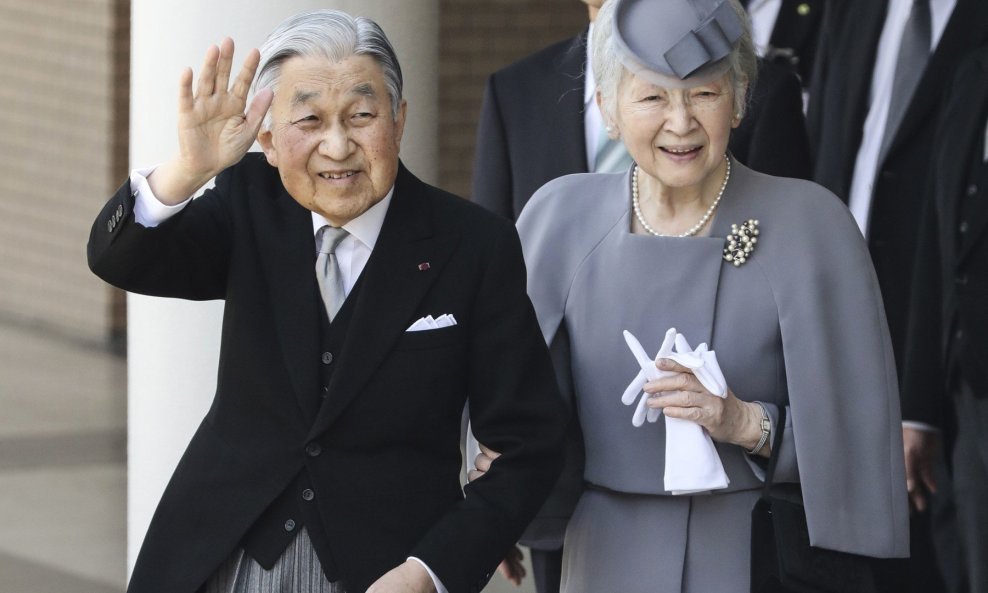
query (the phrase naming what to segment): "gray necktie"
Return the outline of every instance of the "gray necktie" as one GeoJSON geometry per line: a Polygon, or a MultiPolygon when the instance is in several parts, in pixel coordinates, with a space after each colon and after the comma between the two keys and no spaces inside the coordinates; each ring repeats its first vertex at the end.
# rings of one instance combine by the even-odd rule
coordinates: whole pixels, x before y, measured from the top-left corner
{"type": "Polygon", "coordinates": [[[593,172],[608,173],[621,172],[626,170],[630,167],[632,160],[621,141],[610,139],[607,134],[606,128],[601,128],[600,134],[598,140],[594,165],[593,172]]]}
{"type": "Polygon", "coordinates": [[[319,229],[316,236],[316,242],[318,253],[315,269],[323,301],[330,321],[331,322],[342,306],[346,296],[341,272],[335,251],[339,244],[349,233],[343,229],[326,225],[319,229]]]}
{"type": "Polygon", "coordinates": [[[899,49],[894,76],[890,106],[882,141],[880,155],[884,156],[901,123],[916,88],[923,73],[930,54],[931,44],[931,18],[929,0],[914,0],[910,15],[906,23],[899,49]]]}

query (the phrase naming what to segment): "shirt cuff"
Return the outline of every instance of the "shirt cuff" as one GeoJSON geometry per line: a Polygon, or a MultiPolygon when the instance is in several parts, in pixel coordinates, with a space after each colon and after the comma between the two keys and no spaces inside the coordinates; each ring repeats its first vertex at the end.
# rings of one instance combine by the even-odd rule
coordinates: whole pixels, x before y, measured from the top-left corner
{"type": "Polygon", "coordinates": [[[940,432],[940,429],[932,425],[923,422],[903,420],[902,423],[902,428],[909,428],[925,432],[940,432]]]}
{"type": "Polygon", "coordinates": [[[409,557],[408,560],[413,560],[419,563],[427,571],[433,582],[436,589],[437,593],[449,593],[445,587],[438,577],[430,568],[425,562],[420,559],[416,557],[409,557]]]}
{"type": "Polygon", "coordinates": [[[179,212],[191,201],[192,197],[174,206],[165,205],[154,196],[147,179],[157,167],[146,168],[133,170],[130,175],[131,190],[135,198],[134,211],[135,222],[147,228],[153,228],[164,222],[179,212]]]}

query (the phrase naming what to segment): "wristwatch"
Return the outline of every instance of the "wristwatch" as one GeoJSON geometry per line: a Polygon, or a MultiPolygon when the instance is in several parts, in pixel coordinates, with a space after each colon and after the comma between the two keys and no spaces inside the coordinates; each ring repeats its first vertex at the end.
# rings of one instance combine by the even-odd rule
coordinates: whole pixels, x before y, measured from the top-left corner
{"type": "Polygon", "coordinates": [[[760,427],[761,433],[760,438],[756,445],[750,450],[746,450],[746,453],[750,455],[755,455],[761,450],[768,441],[771,431],[771,421],[766,409],[761,403],[756,402],[762,409],[762,416],[760,422],[760,427]]]}

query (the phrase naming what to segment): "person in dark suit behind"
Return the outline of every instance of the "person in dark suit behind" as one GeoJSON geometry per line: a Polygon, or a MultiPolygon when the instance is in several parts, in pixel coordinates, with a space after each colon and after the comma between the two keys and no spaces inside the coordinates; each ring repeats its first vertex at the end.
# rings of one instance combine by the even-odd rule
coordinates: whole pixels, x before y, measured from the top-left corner
{"type": "MultiPolygon", "coordinates": [[[[988,301],[988,231],[988,45],[977,50],[959,65],[945,103],[932,154],[931,180],[920,228],[906,356],[905,413],[946,431],[946,440],[952,443],[952,487],[957,513],[960,548],[959,559],[971,591],[988,591],[988,507],[988,371],[988,315],[984,303],[988,301]],[[948,417],[953,407],[957,418],[948,417]]],[[[912,488],[922,496],[922,485],[935,489],[949,485],[936,482],[932,458],[938,442],[906,462],[918,479],[912,488]]]]}
{"type": "Polygon", "coordinates": [[[259,53],[253,49],[229,91],[233,40],[209,48],[194,96],[190,69],[180,79],[179,155],[152,171],[135,172],[98,214],[89,242],[89,266],[102,278],[129,291],[160,296],[226,300],[217,391],[211,409],[189,445],[160,502],[136,562],[128,590],[134,593],[373,592],[479,592],[543,501],[557,475],[564,419],[551,364],[529,300],[518,237],[512,225],[472,204],[419,181],[398,160],[405,115],[400,65],[387,38],[375,22],[326,9],[289,18],[272,33],[259,53]],[[475,433],[504,452],[486,477],[460,490],[460,416],[468,398],[475,433]],[[196,200],[187,199],[217,173],[216,186],[196,200]],[[257,69],[257,92],[245,114],[246,97],[257,69]],[[264,154],[245,154],[256,136],[264,154]]]}
{"type": "MultiPolygon", "coordinates": [[[[554,44],[491,75],[486,86],[478,127],[471,200],[514,221],[533,193],[548,181],[567,174],[612,171],[630,167],[630,162],[619,141],[608,143],[594,98],[595,85],[587,61],[587,41],[592,32],[594,16],[604,0],[583,0],[588,6],[591,26],[577,37],[554,44]],[[625,158],[613,158],[615,149],[625,158]]],[[[756,170],[778,176],[810,178],[810,154],[803,115],[799,80],[786,64],[761,62],[757,83],[753,88],[747,112],[731,138],[729,149],[743,163],[756,170]]]]}
{"type": "MultiPolygon", "coordinates": [[[[942,96],[959,57],[988,40],[988,4],[981,0],[879,0],[871,2],[831,0],[825,12],[808,112],[811,146],[814,151],[814,180],[830,189],[848,204],[868,242],[883,296],[904,397],[913,392],[905,382],[903,356],[915,257],[915,245],[929,173],[929,164],[942,96]]],[[[912,557],[907,564],[895,563],[884,573],[885,590],[927,592],[943,590],[933,553],[928,512],[913,515],[912,557]]],[[[907,461],[915,456],[915,450],[929,447],[930,428],[908,414],[914,407],[904,399],[903,434],[907,461]]],[[[933,536],[947,545],[954,539],[949,525],[951,510],[947,496],[941,496],[931,511],[938,516],[933,536]]],[[[949,577],[953,554],[939,555],[949,577]]],[[[923,504],[914,492],[913,502],[923,504]]],[[[959,585],[946,583],[955,592],[959,585]]],[[[916,476],[906,473],[913,484],[916,476]]]]}
{"type": "Polygon", "coordinates": [[[746,0],[742,3],[751,15],[753,40],[759,55],[769,61],[777,61],[792,65],[798,74],[803,88],[808,90],[812,82],[812,71],[825,4],[824,0],[746,0]]]}

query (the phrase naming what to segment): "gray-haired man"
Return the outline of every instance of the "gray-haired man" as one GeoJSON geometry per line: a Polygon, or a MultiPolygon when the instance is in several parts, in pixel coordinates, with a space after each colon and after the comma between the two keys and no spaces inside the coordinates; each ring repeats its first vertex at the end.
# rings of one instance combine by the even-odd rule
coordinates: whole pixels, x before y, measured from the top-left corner
{"type": "Polygon", "coordinates": [[[382,30],[372,21],[329,10],[291,17],[270,36],[261,52],[251,51],[229,90],[233,41],[209,48],[194,94],[191,70],[180,81],[179,155],[152,171],[136,171],[98,215],[89,244],[90,267],[105,280],[133,292],[191,299],[226,299],[218,384],[215,401],[175,471],[148,531],[128,589],[133,592],[360,592],[479,591],[541,503],[556,477],[563,420],[551,367],[525,288],[525,271],[514,226],[462,200],[420,182],[399,163],[398,154],[406,115],[399,64],[382,30]],[[461,491],[458,479],[460,415],[467,397],[477,437],[504,452],[487,476],[461,491]],[[194,201],[188,198],[217,173],[216,186],[194,201]],[[259,64],[257,91],[248,108],[247,94],[259,64]],[[264,154],[245,154],[256,136],[264,154]]]}

